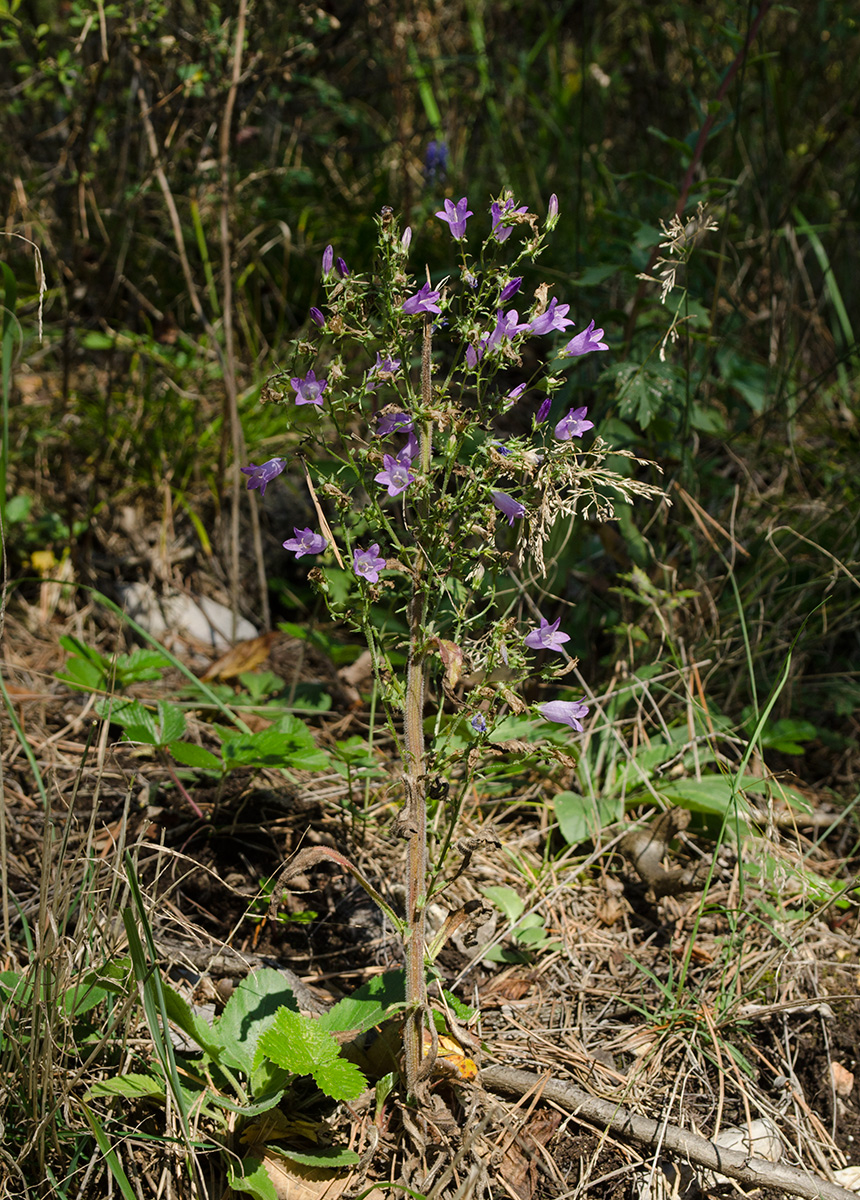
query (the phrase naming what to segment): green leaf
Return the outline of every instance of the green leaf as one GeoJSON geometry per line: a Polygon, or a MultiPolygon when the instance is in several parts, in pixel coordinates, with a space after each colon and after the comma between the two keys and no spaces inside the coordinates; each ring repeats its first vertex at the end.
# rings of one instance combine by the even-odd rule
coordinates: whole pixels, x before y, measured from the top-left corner
{"type": "Polygon", "coordinates": [[[351,995],[343,998],[317,1020],[320,1027],[331,1032],[354,1031],[356,1037],[383,1022],[405,1007],[405,977],[403,971],[395,971],[374,978],[351,995]]]}
{"type": "Polygon", "coordinates": [[[275,969],[265,968],[250,973],[235,989],[213,1029],[213,1035],[221,1047],[220,1058],[227,1066],[242,1071],[250,1078],[252,1074],[259,1038],[273,1023],[280,1008],[298,1010],[296,999],[285,977],[275,969]]]}
{"type": "Polygon", "coordinates": [[[662,796],[672,803],[696,812],[715,814],[721,816],[727,813],[744,817],[749,817],[749,808],[740,792],[743,784],[735,791],[731,777],[720,775],[705,775],[700,780],[688,779],[656,782],[655,786],[662,796]]]}
{"type": "Polygon", "coordinates": [[[248,1193],[257,1200],[279,1200],[278,1194],[272,1181],[261,1160],[250,1156],[236,1162],[230,1162],[228,1166],[228,1182],[234,1191],[248,1193]]]}
{"type": "MultiPolygon", "coordinates": [[[[555,796],[553,802],[555,815],[562,835],[570,846],[574,846],[588,840],[593,840],[597,838],[602,828],[611,824],[619,817],[619,800],[614,797],[601,797],[596,803],[577,793],[570,791],[564,791],[555,796]]],[[[642,776],[636,776],[633,781],[638,783],[642,776]]]]}
{"type": "Polygon", "coordinates": [[[166,1096],[164,1084],[150,1075],[131,1073],[99,1081],[93,1084],[85,1094],[84,1100],[88,1102],[96,1097],[119,1096],[132,1099],[151,1098],[164,1103],[166,1096]]]}
{"type": "Polygon", "coordinates": [[[31,496],[21,494],[11,497],[6,507],[6,518],[9,524],[16,524],[22,522],[28,518],[32,507],[33,499],[31,496]]]}
{"type": "Polygon", "coordinates": [[[318,1021],[282,1007],[278,1012],[272,1025],[259,1039],[259,1048],[279,1066],[298,1075],[311,1075],[321,1090],[332,1099],[349,1101],[357,1099],[367,1087],[367,1081],[357,1067],[340,1056],[340,1049],[336,1040],[318,1021]]]}
{"type": "Polygon", "coordinates": [[[79,1017],[98,1005],[111,993],[106,989],[95,985],[93,981],[81,980],[67,990],[63,996],[63,1006],[67,1014],[74,1017],[79,1017]]]}
{"type": "Polygon", "coordinates": [[[174,1024],[212,1058],[218,1062],[221,1046],[209,1023],[195,1014],[186,1000],[163,980],[162,987],[167,1015],[170,1021],[174,1024]]]}
{"type": "Polygon", "coordinates": [[[320,1146],[311,1153],[299,1152],[290,1147],[278,1147],[278,1153],[288,1159],[305,1166],[322,1168],[326,1169],[353,1166],[360,1162],[360,1157],[356,1152],[344,1147],[326,1146],[320,1146]]]}
{"type": "Polygon", "coordinates": [[[169,743],[167,748],[174,759],[182,765],[202,770],[212,770],[220,773],[223,765],[221,760],[210,751],[198,745],[179,741],[169,743]]]}
{"type": "Polygon", "coordinates": [[[499,908],[510,922],[516,921],[521,915],[525,908],[525,904],[521,897],[512,889],[504,886],[491,885],[480,889],[499,908]]]}

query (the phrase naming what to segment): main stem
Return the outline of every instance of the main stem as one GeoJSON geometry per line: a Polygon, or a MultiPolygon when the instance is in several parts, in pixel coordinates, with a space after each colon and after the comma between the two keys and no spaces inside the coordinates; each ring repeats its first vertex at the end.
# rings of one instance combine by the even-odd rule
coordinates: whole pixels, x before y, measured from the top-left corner
{"type": "MultiPolygon", "coordinates": [[[[427,855],[426,780],[423,723],[426,681],[423,639],[427,613],[427,583],[424,577],[426,564],[420,538],[416,539],[416,554],[408,615],[410,639],[404,718],[405,773],[404,778],[407,843],[406,1017],[404,1027],[404,1062],[408,1092],[414,1096],[422,1076],[425,1022],[427,1011],[426,985],[424,964],[427,855]]],[[[430,317],[425,316],[421,381],[423,406],[426,412],[431,406],[431,351],[432,335],[430,317]]],[[[432,433],[432,422],[426,419],[420,430],[420,457],[422,474],[426,480],[430,469],[432,433]]],[[[418,520],[419,534],[424,522],[418,520]]],[[[425,517],[427,500],[422,502],[425,517]]]]}

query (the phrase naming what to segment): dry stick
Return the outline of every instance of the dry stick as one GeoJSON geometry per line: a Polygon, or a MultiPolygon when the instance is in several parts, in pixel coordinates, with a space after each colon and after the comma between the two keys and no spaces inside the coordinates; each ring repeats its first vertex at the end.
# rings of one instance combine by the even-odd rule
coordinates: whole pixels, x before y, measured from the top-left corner
{"type": "MultiPolygon", "coordinates": [[[[725,1149],[698,1135],[675,1126],[635,1114],[612,1102],[593,1097],[572,1084],[547,1077],[543,1085],[543,1097],[569,1110],[573,1115],[607,1128],[641,1145],[652,1146],[660,1141],[663,1148],[699,1166],[716,1171],[747,1185],[779,1190],[811,1200],[857,1200],[857,1194],[797,1168],[756,1158],[744,1153],[725,1149]]],[[[543,1078],[531,1072],[505,1067],[490,1067],[482,1070],[481,1079],[486,1088],[514,1095],[524,1095],[542,1082],[543,1078]]]]}
{"type": "MultiPolygon", "coordinates": [[[[404,818],[404,829],[408,838],[407,856],[406,945],[406,992],[407,1012],[404,1024],[404,1061],[408,1092],[415,1096],[420,1081],[432,1066],[435,1056],[433,1049],[425,1060],[423,1031],[427,1006],[424,957],[427,874],[427,828],[423,717],[426,684],[424,654],[421,644],[427,609],[426,583],[423,578],[424,558],[420,545],[416,545],[416,556],[408,614],[410,637],[404,717],[404,818]]],[[[431,405],[431,325],[429,315],[425,317],[422,355],[422,401],[426,412],[431,405]]],[[[422,472],[426,478],[430,465],[432,425],[429,420],[422,425],[420,447],[422,472]]],[[[435,1027],[431,1020],[431,1036],[435,1037],[435,1027]]]]}
{"type": "MultiPolygon", "coordinates": [[[[228,410],[233,450],[233,502],[231,518],[231,578],[232,640],[234,640],[239,607],[239,523],[241,496],[241,481],[240,462],[245,458],[245,446],[238,413],[237,392],[232,314],[232,264],[230,226],[230,132],[241,70],[242,52],[244,43],[247,0],[240,0],[237,18],[231,81],[226,100],[219,136],[219,158],[221,193],[220,218],[223,288],[222,312],[223,316],[225,406],[228,410]]],[[[250,510],[261,605],[260,615],[264,630],[271,628],[265,568],[257,507],[253,502],[250,510]]]]}

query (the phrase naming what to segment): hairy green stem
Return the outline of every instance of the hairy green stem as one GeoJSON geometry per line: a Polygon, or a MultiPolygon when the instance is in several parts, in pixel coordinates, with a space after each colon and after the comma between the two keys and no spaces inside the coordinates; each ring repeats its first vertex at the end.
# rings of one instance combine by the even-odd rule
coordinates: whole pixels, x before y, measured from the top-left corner
{"type": "MultiPolygon", "coordinates": [[[[414,1095],[424,1072],[423,1053],[423,1031],[427,1006],[424,960],[427,859],[426,781],[423,722],[426,681],[423,640],[427,609],[427,589],[424,554],[419,535],[416,539],[416,556],[408,615],[410,638],[404,718],[405,768],[405,829],[408,839],[407,861],[406,944],[406,1017],[404,1025],[404,1062],[408,1092],[414,1095]]],[[[425,320],[422,354],[422,401],[426,412],[431,402],[431,325],[429,315],[425,320]]],[[[432,432],[432,422],[426,419],[421,426],[420,451],[421,468],[425,481],[430,468],[432,432]]]]}

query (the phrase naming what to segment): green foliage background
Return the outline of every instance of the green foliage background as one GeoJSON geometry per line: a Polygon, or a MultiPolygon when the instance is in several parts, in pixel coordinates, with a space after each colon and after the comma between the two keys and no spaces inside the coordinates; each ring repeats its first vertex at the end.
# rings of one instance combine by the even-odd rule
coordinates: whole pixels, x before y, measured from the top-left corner
{"type": "MultiPolygon", "coordinates": [[[[371,259],[374,213],[391,204],[415,230],[414,260],[438,274],[451,267],[450,231],[432,216],[444,197],[467,194],[477,213],[505,186],[539,214],[556,192],[563,220],[540,270],[583,327],[592,316],[606,329],[612,353],[583,360],[565,399],[588,404],[604,435],[662,461],[674,503],[671,513],[639,512],[613,529],[574,529],[557,551],[547,591],[575,608],[566,621],[590,672],[617,661],[652,661],[663,653],[666,631],[710,665],[709,692],[737,718],[774,683],[802,620],[809,619],[781,712],[843,719],[855,708],[857,656],[856,322],[860,23],[851,4],[527,3],[523,0],[249,4],[236,101],[223,154],[220,142],[235,50],[238,5],[149,2],[55,4],[6,0],[0,5],[0,188],[8,233],[23,234],[42,247],[47,278],[44,343],[37,343],[33,255],[24,241],[5,239],[4,258],[18,280],[16,373],[38,372],[46,384],[38,405],[10,392],[9,539],[13,572],[40,548],[71,555],[80,576],[93,578],[106,529],[119,506],[147,496],[191,524],[199,550],[226,553],[227,464],[284,450],[283,414],[257,401],[267,373],[293,366],[288,344],[321,298],[319,262],[324,245],[362,267],[371,259]],[[641,281],[676,204],[688,219],[700,200],[719,224],[680,271],[680,339],[657,354],[671,317],[655,286],[641,281]],[[229,423],[224,351],[235,364],[247,455],[229,423]],[[447,176],[428,183],[423,158],[432,139],[450,148],[447,176]],[[221,242],[227,218],[234,345],[228,349],[221,242]],[[611,590],[636,567],[646,571],[652,589],[611,590]],[[202,321],[182,272],[180,237],[200,300],[202,321]]],[[[271,554],[269,571],[280,596],[303,597],[302,587],[271,554]]],[[[262,521],[266,551],[277,551],[287,518],[262,521]]]]}

